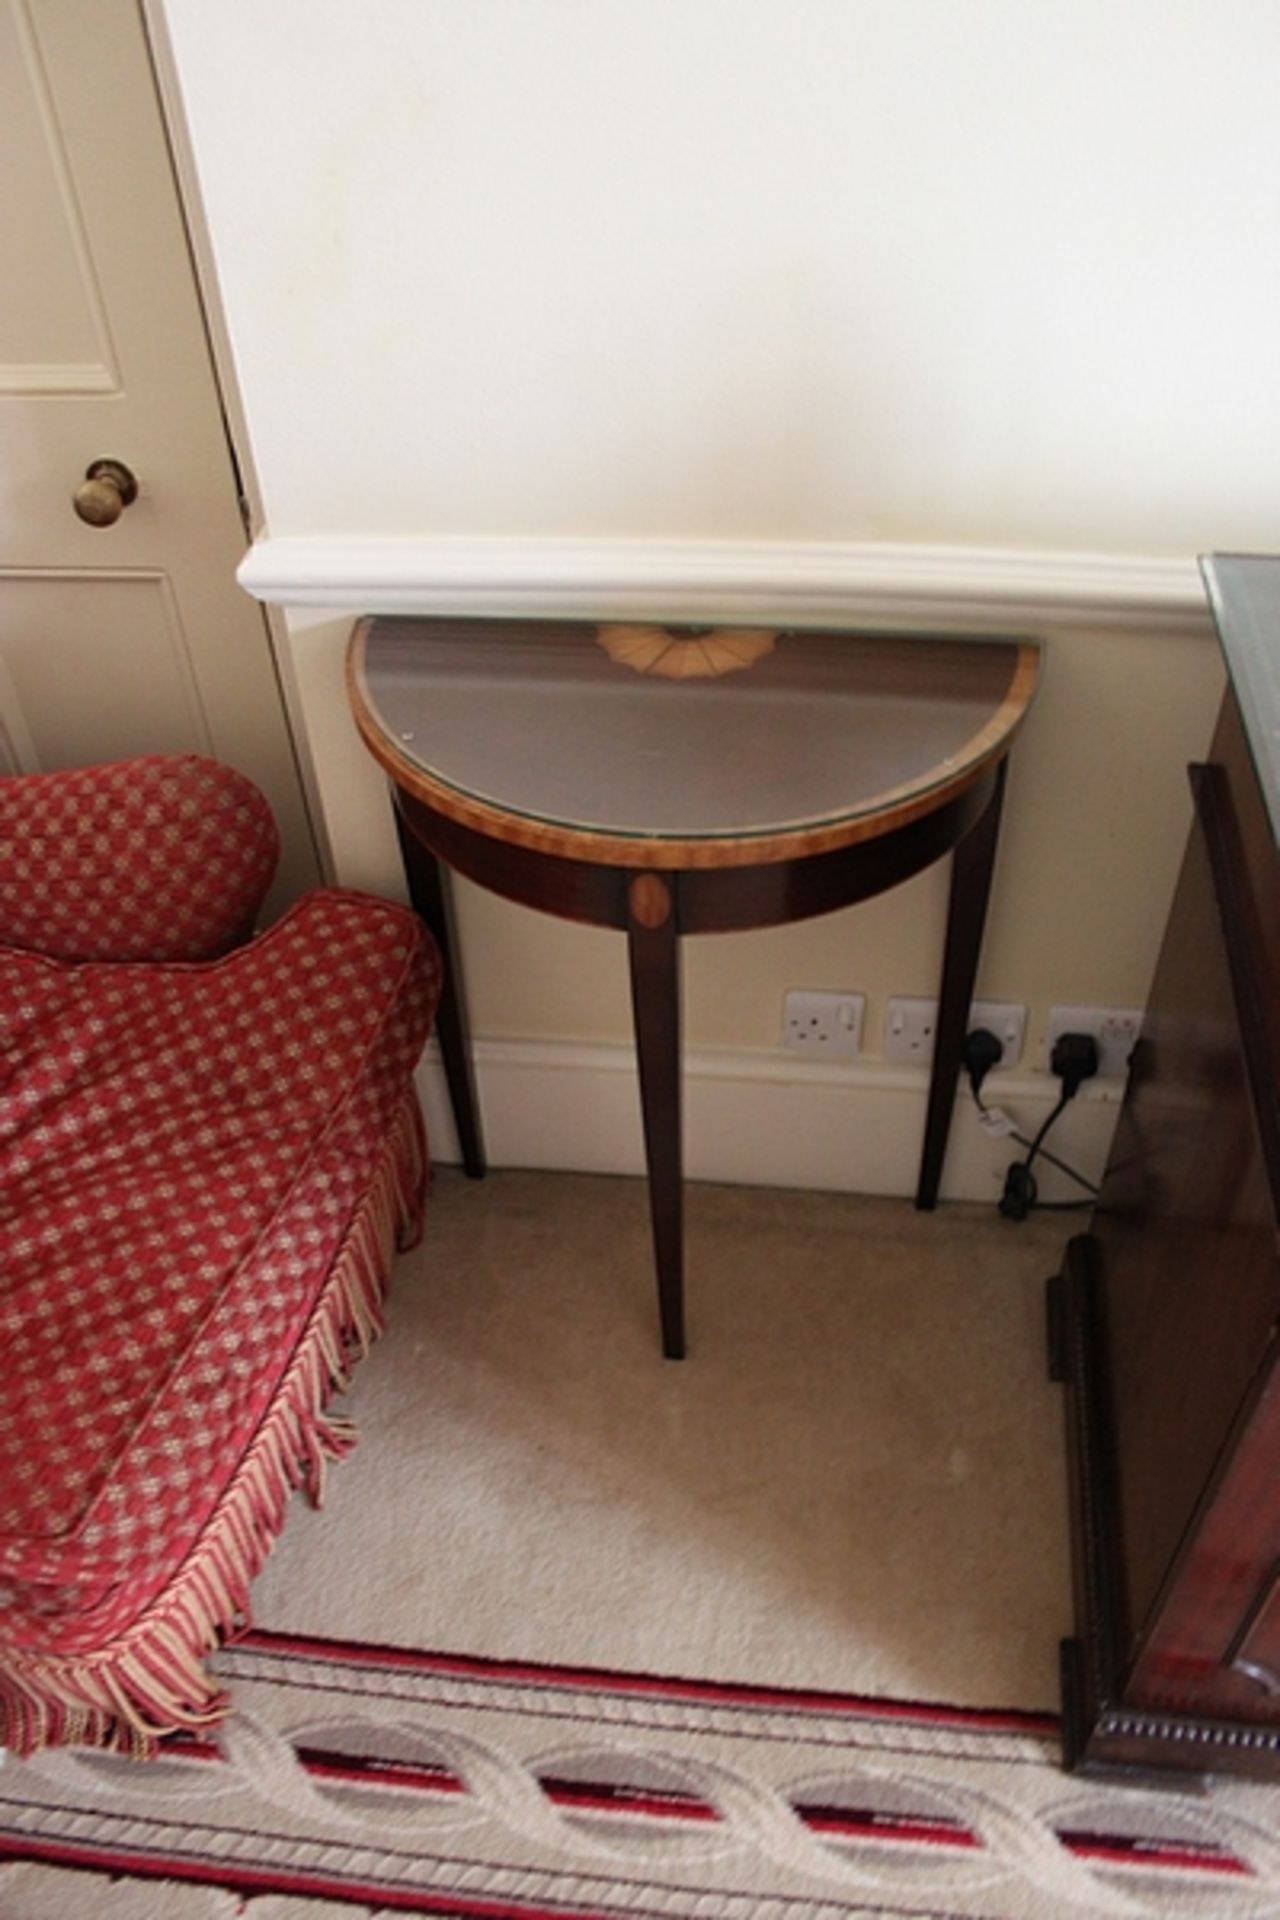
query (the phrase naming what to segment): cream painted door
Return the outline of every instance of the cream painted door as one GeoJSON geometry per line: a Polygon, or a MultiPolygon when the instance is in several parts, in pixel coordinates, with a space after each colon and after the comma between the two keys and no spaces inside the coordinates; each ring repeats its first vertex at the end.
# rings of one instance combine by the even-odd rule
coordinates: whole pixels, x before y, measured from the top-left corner
{"type": "Polygon", "coordinates": [[[153,751],[196,750],[238,765],[269,794],[287,848],[276,903],[317,879],[315,851],[263,615],[233,580],[247,539],[138,0],[0,0],[0,751],[13,763],[52,768],[153,751]],[[72,496],[93,460],[120,460],[138,478],[138,497],[111,526],[88,526],[73,511],[72,496]]]}

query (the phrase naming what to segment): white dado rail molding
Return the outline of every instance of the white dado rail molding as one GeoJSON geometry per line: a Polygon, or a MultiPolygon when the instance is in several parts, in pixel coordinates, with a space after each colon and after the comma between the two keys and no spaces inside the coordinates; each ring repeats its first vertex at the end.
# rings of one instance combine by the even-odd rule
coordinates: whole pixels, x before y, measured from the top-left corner
{"type": "Polygon", "coordinates": [[[260,538],[239,568],[239,584],[264,603],[376,614],[589,618],[654,618],[814,625],[872,621],[949,628],[1013,629],[1041,623],[1209,628],[1209,617],[1195,560],[894,544],[622,539],[367,537],[288,536],[260,538]]]}

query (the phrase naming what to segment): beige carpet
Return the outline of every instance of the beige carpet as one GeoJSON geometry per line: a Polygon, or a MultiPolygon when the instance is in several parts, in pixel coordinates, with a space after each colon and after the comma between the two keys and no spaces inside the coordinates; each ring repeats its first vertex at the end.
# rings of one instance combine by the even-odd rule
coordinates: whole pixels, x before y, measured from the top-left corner
{"type": "Polygon", "coordinates": [[[2,1920],[231,1920],[327,1920],[388,1912],[803,1920],[894,1914],[1036,1920],[1102,1913],[1272,1914],[1280,1910],[1274,1791],[1223,1784],[1207,1801],[1071,1782],[1059,1769],[1054,1725],[1057,1640],[1070,1626],[1060,1392],[1044,1378],[1043,1284],[1075,1219],[1063,1214],[1010,1226],[989,1209],[948,1207],[923,1217],[902,1201],[697,1187],[688,1192],[689,1359],[660,1359],[643,1185],[614,1179],[497,1173],[480,1185],[441,1172],[422,1249],[397,1265],[390,1329],[348,1396],[362,1444],[333,1475],[322,1515],[299,1505],[254,1595],[260,1634],[218,1657],[239,1708],[216,1743],[146,1767],[61,1753],[0,1769],[13,1864],[0,1867],[2,1920]],[[762,1690],[821,1688],[822,1700],[762,1690]]]}
{"type": "Polygon", "coordinates": [[[441,1172],[424,1248],[397,1267],[391,1333],[358,1376],[349,1401],[362,1444],[332,1477],[323,1516],[299,1511],[260,1583],[257,1616],[275,1627],[491,1655],[977,1703],[1056,1707],[1057,1639],[1070,1628],[1061,1394],[1044,1375],[1043,1289],[1074,1215],[1009,1224],[990,1209],[951,1207],[923,1216],[904,1201],[696,1186],[687,1197],[688,1359],[660,1358],[643,1185],[615,1179],[499,1173],[478,1184],[441,1172]]]}

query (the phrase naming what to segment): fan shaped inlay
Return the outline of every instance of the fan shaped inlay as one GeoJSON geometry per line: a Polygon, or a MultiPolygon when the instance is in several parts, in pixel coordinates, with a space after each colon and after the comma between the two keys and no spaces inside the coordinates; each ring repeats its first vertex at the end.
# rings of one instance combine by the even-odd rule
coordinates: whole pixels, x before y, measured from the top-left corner
{"type": "Polygon", "coordinates": [[[717,677],[749,668],[773,649],[777,632],[754,629],[712,628],[696,631],[649,625],[608,625],[598,628],[597,642],[611,658],[639,673],[676,679],[717,677]]]}

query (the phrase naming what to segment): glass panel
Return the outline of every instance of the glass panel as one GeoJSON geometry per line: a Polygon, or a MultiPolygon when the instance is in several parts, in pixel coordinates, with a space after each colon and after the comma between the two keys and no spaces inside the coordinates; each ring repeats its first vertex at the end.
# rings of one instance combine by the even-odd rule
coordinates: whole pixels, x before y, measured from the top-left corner
{"type": "Polygon", "coordinates": [[[930,790],[962,773],[968,757],[986,759],[995,744],[984,734],[1011,689],[1020,643],[857,634],[673,629],[550,622],[384,619],[371,624],[365,676],[375,717],[394,744],[440,782],[507,811],[579,829],[652,838],[742,836],[854,817],[882,806],[887,797],[930,790]]]}

